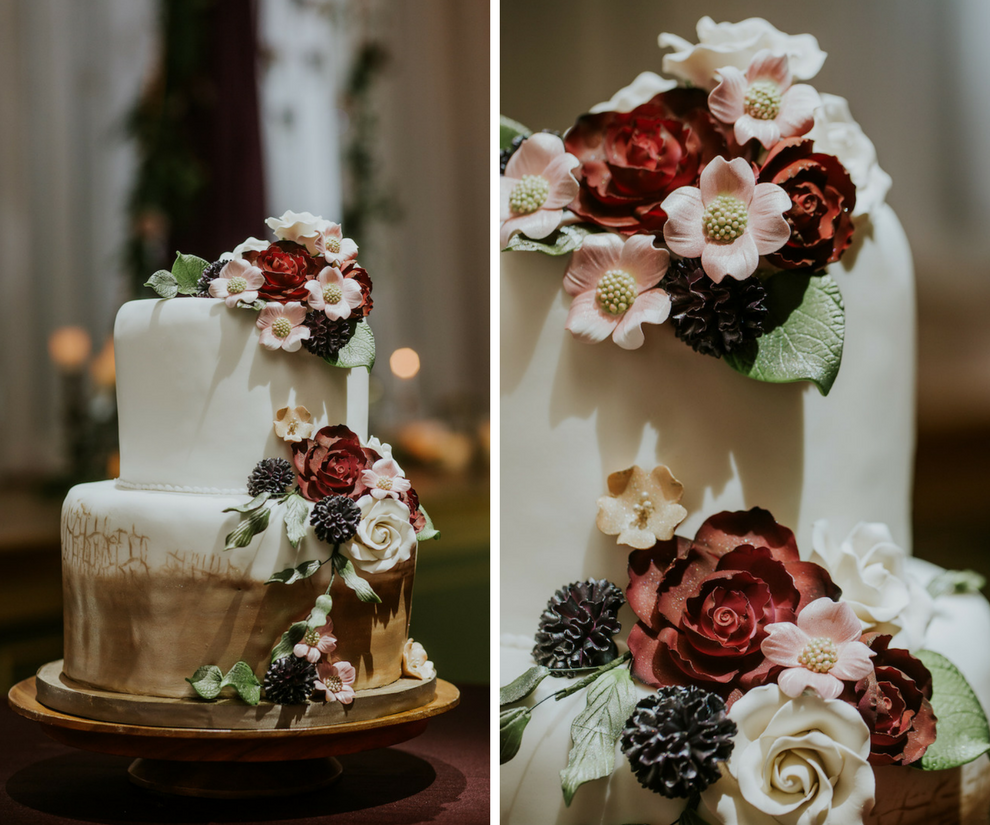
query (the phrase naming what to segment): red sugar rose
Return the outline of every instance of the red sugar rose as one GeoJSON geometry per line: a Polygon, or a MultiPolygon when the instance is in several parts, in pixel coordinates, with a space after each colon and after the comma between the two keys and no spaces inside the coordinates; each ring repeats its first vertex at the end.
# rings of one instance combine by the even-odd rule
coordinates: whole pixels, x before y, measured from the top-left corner
{"type": "Polygon", "coordinates": [[[362,306],[352,309],[350,319],[357,319],[366,317],[371,311],[373,307],[373,301],[371,297],[372,283],[370,277],[364,268],[352,262],[347,264],[341,268],[341,274],[345,277],[349,277],[353,279],[360,285],[363,298],[362,306]]]}
{"type": "Polygon", "coordinates": [[[362,473],[381,457],[377,452],[362,446],[357,436],[347,426],[339,425],[320,429],[312,439],[308,439],[292,444],[292,458],[301,492],[304,498],[315,502],[332,495],[344,495],[357,500],[368,488],[361,481],[362,473]]]}
{"type": "Polygon", "coordinates": [[[244,255],[247,259],[262,270],[266,282],[259,290],[259,297],[263,300],[285,303],[292,301],[306,304],[309,294],[305,287],[306,281],[316,278],[325,265],[310,256],[305,247],[290,241],[279,241],[272,244],[263,252],[244,255]]]}

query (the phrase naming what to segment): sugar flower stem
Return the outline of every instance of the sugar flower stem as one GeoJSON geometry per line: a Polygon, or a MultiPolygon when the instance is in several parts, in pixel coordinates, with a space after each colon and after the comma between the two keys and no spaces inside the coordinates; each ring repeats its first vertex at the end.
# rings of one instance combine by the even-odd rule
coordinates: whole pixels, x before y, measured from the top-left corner
{"type": "Polygon", "coordinates": [[[610,670],[627,663],[632,659],[631,654],[627,651],[611,662],[596,668],[582,670],[590,670],[589,674],[574,684],[553,693],[536,703],[531,710],[552,698],[557,701],[582,690],[587,687],[605,673],[610,670]]]}

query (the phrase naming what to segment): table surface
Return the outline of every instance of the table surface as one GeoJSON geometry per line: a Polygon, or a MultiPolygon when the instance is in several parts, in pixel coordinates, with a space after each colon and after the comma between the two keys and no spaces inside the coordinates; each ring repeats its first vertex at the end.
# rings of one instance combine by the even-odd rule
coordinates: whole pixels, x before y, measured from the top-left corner
{"type": "Polygon", "coordinates": [[[334,822],[388,824],[424,823],[467,825],[490,822],[489,689],[482,686],[461,686],[461,704],[457,709],[431,720],[425,734],[393,748],[340,757],[345,773],[330,789],[283,799],[231,801],[161,796],[134,787],[125,776],[131,759],[75,750],[50,740],[39,725],[17,716],[4,702],[0,703],[0,823],[7,825],[52,825],[56,823],[226,823],[284,823],[294,825],[334,822]]]}

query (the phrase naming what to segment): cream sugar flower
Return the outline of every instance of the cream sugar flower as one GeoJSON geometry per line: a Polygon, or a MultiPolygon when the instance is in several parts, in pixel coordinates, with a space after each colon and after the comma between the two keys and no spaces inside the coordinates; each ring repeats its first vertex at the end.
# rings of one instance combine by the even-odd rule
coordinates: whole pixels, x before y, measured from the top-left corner
{"type": "Polygon", "coordinates": [[[270,242],[252,237],[250,237],[236,246],[231,253],[227,253],[227,257],[238,260],[242,260],[247,252],[262,252],[268,249],[270,242]]]}
{"type": "Polygon", "coordinates": [[[791,199],[781,187],[771,183],[757,183],[754,172],[745,159],[737,158],[730,162],[717,156],[705,168],[700,177],[700,188],[689,186],[678,188],[663,201],[661,206],[668,216],[664,229],[664,238],[671,250],[682,257],[700,258],[705,272],[716,284],[726,277],[742,280],[755,273],[760,256],[777,250],[790,238],[790,228],[783,216],[792,206],[791,199]]]}
{"type": "Polygon", "coordinates": [[[348,319],[353,310],[361,306],[364,299],[360,285],[352,278],[344,277],[337,267],[328,266],[321,271],[317,278],[306,282],[305,286],[310,294],[308,301],[309,306],[317,310],[322,310],[330,320],[348,319]]]}
{"type": "Polygon", "coordinates": [[[436,677],[436,669],[421,643],[415,642],[412,638],[408,638],[403,648],[402,667],[402,675],[426,681],[436,677]]]}
{"type": "Polygon", "coordinates": [[[731,65],[718,69],[721,81],[709,96],[709,107],[713,115],[722,122],[733,126],[736,140],[741,146],[754,137],[768,150],[782,138],[804,135],[815,123],[815,109],[822,104],[819,95],[811,86],[804,84],[793,85],[787,57],[762,50],[755,55],[744,73],[731,65]]]}
{"type": "Polygon", "coordinates": [[[317,679],[315,683],[315,689],[324,692],[324,701],[337,701],[343,704],[349,704],[353,701],[355,694],[353,686],[356,676],[356,672],[353,666],[347,662],[342,661],[338,662],[325,662],[317,666],[317,679]]]}
{"type": "Polygon", "coordinates": [[[261,310],[256,325],[261,330],[260,339],[261,345],[270,350],[284,349],[289,352],[299,351],[303,340],[310,338],[311,331],[304,323],[306,316],[306,310],[298,301],[281,304],[270,302],[261,310]]]}
{"type": "Polygon", "coordinates": [[[343,264],[356,260],[358,251],[358,246],[352,239],[344,238],[341,225],[336,223],[332,223],[316,238],[315,246],[318,253],[322,254],[327,263],[338,267],[343,264]]]}
{"type": "Polygon", "coordinates": [[[312,415],[305,406],[290,407],[286,406],[277,411],[273,424],[277,436],[287,442],[297,443],[312,436],[316,426],[312,423],[312,415]]]}
{"type": "Polygon", "coordinates": [[[230,261],[224,265],[218,277],[211,281],[209,287],[209,294],[215,298],[223,298],[227,306],[233,308],[237,306],[239,302],[250,304],[258,299],[258,289],[264,285],[264,276],[261,270],[243,260],[238,259],[230,261]]]}
{"type": "Polygon", "coordinates": [[[361,479],[362,483],[368,487],[368,494],[377,499],[383,499],[387,497],[398,499],[400,493],[411,489],[411,483],[403,476],[402,471],[398,464],[391,458],[382,458],[375,462],[371,468],[363,471],[361,479]]]}
{"type": "Polygon", "coordinates": [[[565,326],[574,336],[587,343],[599,343],[611,335],[616,344],[625,349],[637,349],[643,345],[645,338],[641,327],[643,323],[659,324],[666,320],[670,311],[671,302],[666,292],[656,287],[666,271],[669,261],[667,250],[653,248],[652,236],[637,235],[624,240],[616,234],[604,233],[588,236],[573,257],[564,278],[564,288],[573,298],[565,326]]]}
{"type": "Polygon", "coordinates": [[[837,699],[843,689],[843,681],[858,681],[874,671],[870,660],[875,653],[860,640],[861,624],[849,604],[823,597],[810,602],[798,615],[796,624],[781,622],[771,624],[766,627],[768,635],[761,644],[761,648],[768,661],[786,668],[778,677],[777,683],[783,693],[794,699],[808,687],[824,699],[837,699]]]}
{"type": "Polygon", "coordinates": [[[286,240],[298,243],[306,247],[310,255],[317,255],[316,241],[331,226],[331,222],[319,216],[315,216],[308,212],[296,213],[290,210],[278,218],[271,217],[266,219],[266,224],[280,240],[286,240]]]}
{"type": "Polygon", "coordinates": [[[579,185],[571,171],[580,164],[577,158],[565,152],[563,142],[558,136],[538,132],[526,139],[507,163],[504,176],[500,178],[500,246],[504,248],[513,235],[520,232],[533,239],[543,239],[558,228],[563,218],[563,208],[578,195],[579,185]]]}

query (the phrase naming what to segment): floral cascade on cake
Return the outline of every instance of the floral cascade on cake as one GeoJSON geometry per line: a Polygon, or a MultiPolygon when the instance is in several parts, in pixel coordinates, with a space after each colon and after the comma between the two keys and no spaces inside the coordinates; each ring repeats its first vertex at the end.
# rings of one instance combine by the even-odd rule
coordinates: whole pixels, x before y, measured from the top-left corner
{"type": "Polygon", "coordinates": [[[843,300],[827,266],[838,263],[884,199],[890,180],[876,164],[874,148],[852,119],[844,99],[819,93],[809,84],[826,58],[811,35],[787,36],[761,20],[716,24],[706,17],[699,24],[699,45],[662,33],[659,43],[675,48],[662,62],[671,80],[646,71],[609,101],[580,116],[562,138],[547,132],[536,133],[505,117],[501,124],[500,244],[503,249],[572,256],[562,283],[572,299],[566,327],[576,338],[593,345],[610,337],[623,349],[638,349],[644,342],[643,324],[671,323],[675,335],[700,353],[719,358],[747,377],[770,382],[811,381],[827,395],[840,368],[845,332],[843,300]]]}
{"type": "Polygon", "coordinates": [[[530,719],[551,696],[556,702],[585,691],[587,705],[572,722],[569,760],[559,773],[564,799],[569,806],[579,786],[611,775],[618,745],[641,786],[666,798],[684,800],[680,823],[864,823],[875,804],[875,766],[909,766],[927,771],[954,769],[990,752],[990,730],[979,701],[957,668],[945,657],[921,646],[934,615],[933,598],[949,592],[974,593],[986,583],[971,572],[945,572],[923,587],[905,568],[906,556],[881,524],[861,524],[839,545],[831,539],[825,522],[816,523],[812,551],[802,559],[793,533],[760,508],[708,517],[692,539],[673,533],[687,512],[679,504],[683,488],[663,465],[648,473],[636,466],[609,476],[609,494],[599,499],[598,528],[630,548],[626,593],[604,579],[572,583],[556,591],[540,618],[533,655],[536,664],[501,690],[501,759],[504,764],[517,754],[530,719]],[[617,612],[627,601],[637,619],[623,653],[613,637],[621,630],[617,612]],[[535,703],[527,700],[547,676],[578,679],[535,703]],[[647,695],[635,682],[656,690],[647,695]]]}

